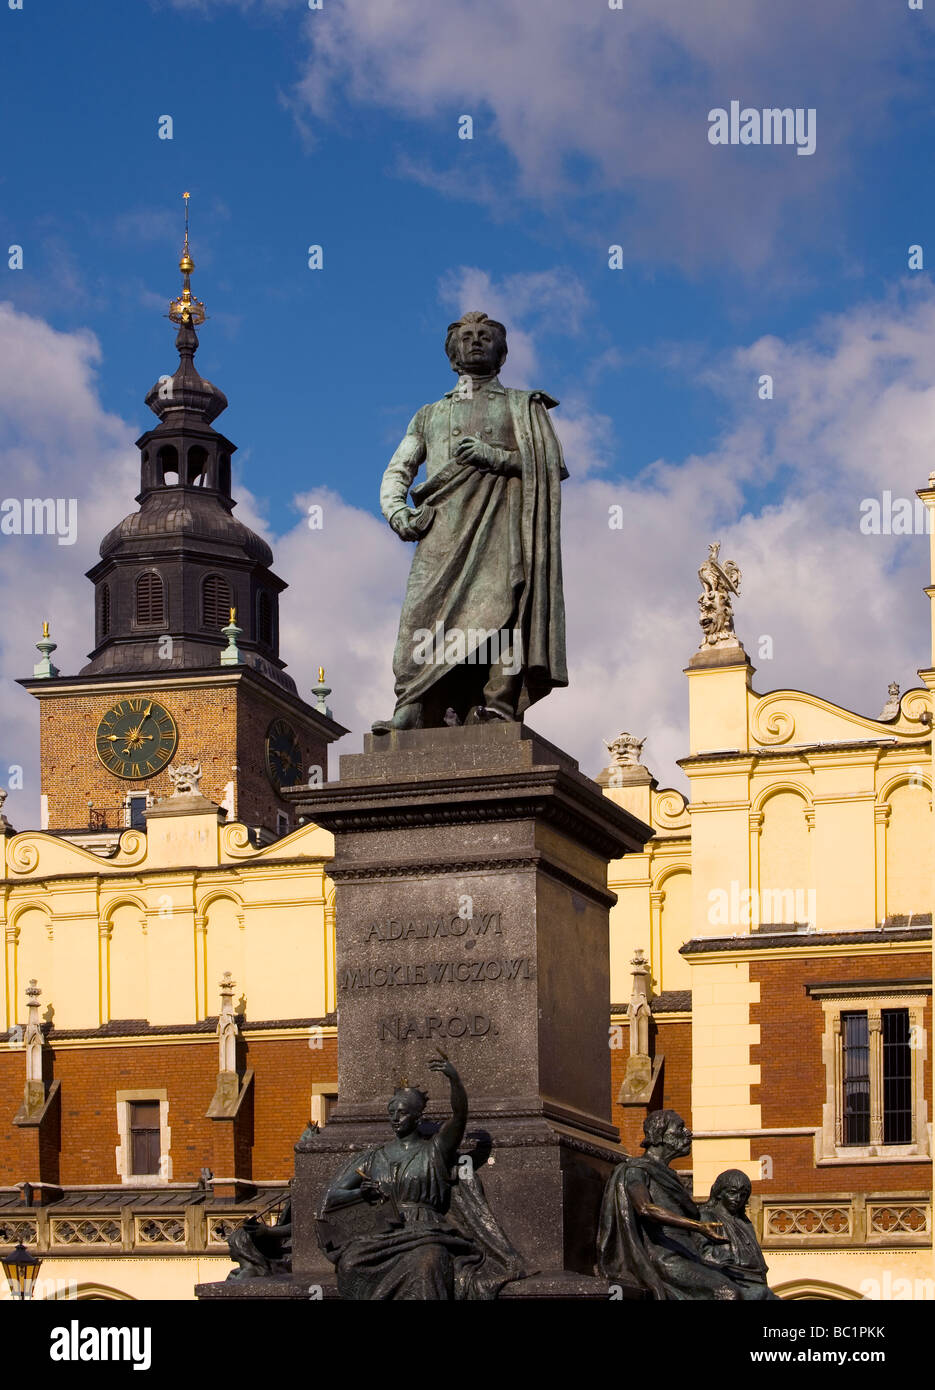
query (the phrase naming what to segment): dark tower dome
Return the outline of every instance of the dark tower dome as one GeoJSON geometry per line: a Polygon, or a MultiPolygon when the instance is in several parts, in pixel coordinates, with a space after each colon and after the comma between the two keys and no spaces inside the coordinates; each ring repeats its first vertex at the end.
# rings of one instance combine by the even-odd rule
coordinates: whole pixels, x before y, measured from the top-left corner
{"type": "Polygon", "coordinates": [[[244,662],[291,692],[296,688],[279,657],[278,597],[286,585],[272,570],[273,554],[265,540],[232,516],[231,457],[237,447],[211,424],[228,404],[223,392],[200,375],[193,360],[199,343],[195,325],[205,322],[204,305],[192,296],[189,277],[195,265],[189,253],[187,222],[181,266],[184,289],[170,304],[169,317],[177,326],[178,366],[174,374],[160,377],[145,398],[160,423],[136,440],[142,456],[139,507],[108,533],[100,545],[101,560],[87,575],[95,585],[96,645],[81,675],[154,673],[217,667],[227,640],[220,630],[231,621],[230,610],[235,608],[241,633],[237,641],[244,662]]]}
{"type": "Polygon", "coordinates": [[[181,413],[191,413],[206,424],[212,421],[229,405],[225,394],[198,373],[193,360],[200,341],[190,320],[180,326],[175,342],[180,358],[179,366],[171,378],[163,377],[154,384],[145,398],[145,404],[164,422],[172,422],[181,413]]]}

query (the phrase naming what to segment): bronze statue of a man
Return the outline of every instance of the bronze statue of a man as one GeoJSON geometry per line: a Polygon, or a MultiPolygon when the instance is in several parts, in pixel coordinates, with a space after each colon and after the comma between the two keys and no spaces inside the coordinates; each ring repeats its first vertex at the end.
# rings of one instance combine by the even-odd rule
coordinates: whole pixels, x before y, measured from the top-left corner
{"type": "Polygon", "coordinates": [[[449,327],[445,346],[458,386],[416,413],[384,474],[380,495],[382,513],[401,540],[416,542],[394,657],[397,703],[393,718],[375,723],[373,732],[521,718],[526,708],[567,681],[560,545],[560,483],[568,474],[547,412],[558,403],[544,392],[503,387],[497,375],[507,355],[505,328],[481,312],[469,312],[449,327]],[[412,486],[424,462],[426,479],[412,486]]]}
{"type": "Polygon", "coordinates": [[[670,1109],[649,1113],[644,1122],[643,1157],[627,1157],[612,1173],[605,1188],[598,1235],[598,1268],[607,1279],[627,1278],[640,1284],[655,1300],[706,1300],[743,1301],[773,1298],[765,1283],[766,1264],[755,1257],[756,1237],[748,1223],[743,1232],[735,1222],[739,1211],[745,1207],[750,1191],[749,1183],[734,1194],[733,1183],[717,1179],[710,1202],[701,1211],[669,1165],[691,1151],[692,1134],[680,1115],[670,1109]],[[732,1194],[730,1207],[723,1202],[729,1188],[732,1194]]]}

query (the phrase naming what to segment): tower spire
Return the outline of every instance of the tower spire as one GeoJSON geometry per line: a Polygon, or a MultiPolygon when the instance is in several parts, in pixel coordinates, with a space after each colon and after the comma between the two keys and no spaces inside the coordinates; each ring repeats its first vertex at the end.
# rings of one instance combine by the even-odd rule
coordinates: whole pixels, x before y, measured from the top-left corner
{"type": "Polygon", "coordinates": [[[181,326],[192,326],[203,323],[206,317],[204,303],[191,295],[190,276],[195,264],[190,254],[189,239],[189,205],[190,193],[186,191],[183,195],[185,211],[185,221],[184,244],[179,264],[179,268],[183,276],[183,286],[181,295],[170,302],[168,318],[181,326]]]}

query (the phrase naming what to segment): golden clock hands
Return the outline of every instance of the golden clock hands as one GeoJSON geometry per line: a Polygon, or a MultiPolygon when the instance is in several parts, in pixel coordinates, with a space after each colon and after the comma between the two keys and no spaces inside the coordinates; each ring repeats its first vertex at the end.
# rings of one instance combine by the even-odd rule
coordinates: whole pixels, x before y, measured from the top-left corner
{"type": "Polygon", "coordinates": [[[143,741],[152,741],[153,736],[142,735],[138,735],[134,738],[126,737],[127,747],[123,750],[126,755],[138,747],[143,741]]]}

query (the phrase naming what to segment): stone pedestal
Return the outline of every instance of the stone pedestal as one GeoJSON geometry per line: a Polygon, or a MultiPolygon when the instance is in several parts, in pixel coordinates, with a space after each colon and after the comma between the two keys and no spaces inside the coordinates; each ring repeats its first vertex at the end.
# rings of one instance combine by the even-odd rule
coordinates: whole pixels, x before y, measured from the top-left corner
{"type": "Polygon", "coordinates": [[[447,1115],[447,1081],[427,1069],[427,1061],[440,1047],[462,1075],[471,1106],[466,1140],[494,1213],[533,1271],[593,1275],[598,1214],[604,1181],[620,1155],[617,1130],[610,1119],[609,977],[607,861],[642,846],[651,830],[605,797],[568,756],[520,724],[496,724],[367,735],[363,754],[342,756],[340,782],[294,795],[297,811],[335,833],[335,858],[328,870],[336,885],[339,1099],[324,1131],[297,1145],[294,1193],[294,1271],[300,1279],[330,1270],[319,1251],[314,1220],[326,1183],[351,1151],[389,1141],[386,1103],[402,1078],[430,1092],[427,1120],[447,1115]]]}

